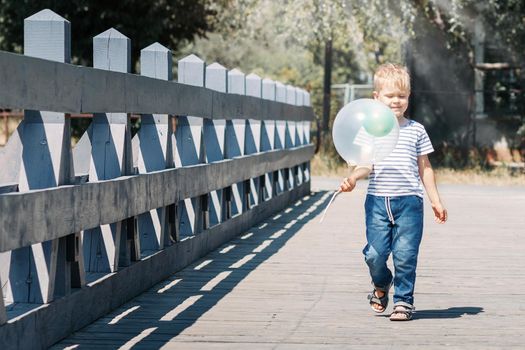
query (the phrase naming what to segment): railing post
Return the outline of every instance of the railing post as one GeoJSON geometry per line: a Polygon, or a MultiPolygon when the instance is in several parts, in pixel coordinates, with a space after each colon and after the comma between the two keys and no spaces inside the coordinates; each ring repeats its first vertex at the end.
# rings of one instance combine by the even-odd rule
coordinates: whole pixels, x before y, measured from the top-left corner
{"type": "MultiPolygon", "coordinates": [[[[233,119],[227,121],[226,126],[225,153],[225,158],[231,158],[244,155],[245,147],[245,138],[246,120],[242,119],[233,119]]],[[[245,186],[245,182],[240,182],[231,186],[232,196],[233,194],[232,209],[232,216],[239,214],[246,210],[249,205],[246,191],[249,190],[249,186],[245,186]]],[[[234,69],[228,72],[228,93],[233,94],[246,95],[245,78],[244,73],[237,69],[234,69]]]]}
{"type": "MultiPolygon", "coordinates": [[[[285,148],[291,148],[295,147],[296,143],[296,121],[286,121],[285,148]]],[[[296,105],[296,94],[295,87],[290,85],[286,85],[286,103],[292,105],[296,105]]],[[[288,175],[288,182],[289,189],[293,188],[297,185],[296,172],[296,168],[295,167],[287,169],[288,175]]]]}
{"type": "MultiPolygon", "coordinates": [[[[310,134],[311,122],[309,121],[303,121],[304,141],[305,145],[310,143],[310,134]]],[[[304,166],[304,181],[306,182],[310,181],[310,162],[306,162],[304,166]]],[[[307,91],[303,90],[303,105],[306,106],[311,106],[310,103],[310,95],[307,91]]]]}
{"type": "MultiPolygon", "coordinates": [[[[133,154],[137,160],[135,165],[139,174],[171,168],[174,164],[173,157],[172,138],[173,132],[171,116],[167,114],[141,114],[141,125],[139,130],[132,140],[133,154]]],[[[159,250],[170,244],[170,238],[177,241],[177,232],[170,232],[169,217],[169,210],[173,210],[173,206],[154,209],[139,215],[137,221],[140,242],[141,258],[159,250]]],[[[140,63],[141,75],[164,80],[172,81],[172,55],[170,50],[157,42],[141,50],[140,63]]]]}
{"type": "MultiPolygon", "coordinates": [[[[260,152],[261,140],[261,120],[248,119],[246,130],[245,143],[245,154],[252,154],[260,152]]],[[[262,78],[253,73],[246,76],[246,95],[256,97],[260,99],[262,96],[262,78]]],[[[250,189],[249,204],[250,206],[259,204],[264,199],[260,192],[261,188],[261,182],[259,177],[254,179],[250,179],[247,183],[250,189]]]]}
{"type": "MultiPolygon", "coordinates": [[[[192,174],[192,180],[216,176],[210,188],[230,185],[226,178],[237,175],[237,166],[252,167],[244,182],[233,184],[234,214],[241,214],[257,204],[263,204],[247,215],[241,215],[210,238],[215,229],[185,242],[177,249],[168,249],[142,264],[110,276],[102,282],[44,307],[34,307],[3,330],[8,337],[12,330],[28,330],[27,343],[43,344],[95,317],[164,276],[169,270],[159,268],[153,273],[149,267],[160,264],[162,259],[171,260],[183,250],[185,263],[250,224],[254,223],[303,193],[302,188],[283,194],[276,208],[263,200],[300,184],[302,174],[284,168],[272,174],[263,174],[262,161],[298,169],[297,163],[307,166],[310,147],[294,151],[246,157],[262,151],[292,147],[305,143],[306,123],[268,120],[263,123],[259,118],[267,118],[267,110],[258,107],[277,109],[281,105],[261,103],[261,98],[296,105],[306,104],[310,97],[299,89],[265,80],[254,74],[246,76],[236,69],[229,72],[217,63],[209,66],[193,54],[179,62],[179,82],[222,92],[218,94],[202,89],[196,89],[203,100],[179,101],[174,106],[163,90],[154,105],[142,98],[165,88],[185,94],[193,90],[131,75],[130,40],[113,28],[93,38],[94,69],[29,59],[6,53],[0,55],[6,66],[1,74],[17,86],[16,93],[4,94],[17,106],[72,112],[97,111],[90,126],[72,153],[71,146],[70,115],[58,112],[26,110],[25,117],[7,146],[1,153],[0,189],[3,193],[20,190],[23,195],[3,196],[1,205],[5,208],[2,249],[18,249],[0,254],[0,326],[8,322],[8,316],[30,309],[24,303],[48,303],[58,296],[70,294],[72,287],[85,287],[85,271],[93,272],[90,279],[119,269],[151,251],[158,251],[170,243],[169,237],[179,241],[176,208],[180,204],[183,234],[193,235],[213,224],[220,224],[225,211],[231,216],[232,209],[224,209],[222,197],[226,191],[219,190],[194,198],[184,199],[176,193],[167,199],[162,190],[166,180],[180,179],[180,173],[192,174]],[[147,112],[149,108],[166,114],[142,114],[141,127],[136,137],[131,141],[130,115],[125,113],[104,113],[104,111],[147,112]],[[202,117],[180,116],[177,128],[168,108],[191,109],[203,101],[207,104],[198,112],[185,112],[202,117]],[[245,118],[239,114],[227,115],[231,107],[260,112],[256,119],[236,119],[225,122],[230,117],[245,118]],[[177,166],[181,167],[239,157],[243,158],[217,164],[152,174],[148,173],[177,166]],[[124,286],[130,271],[144,274],[135,287],[124,286]],[[88,185],[75,187],[75,170],[88,185]],[[14,216],[7,215],[8,208],[28,208],[14,216]],[[93,294],[107,296],[94,308],[93,294]],[[145,200],[138,198],[145,189],[155,193],[145,200]],[[112,222],[81,233],[70,232],[106,223],[112,222]],[[67,75],[67,81],[61,88],[61,79],[67,75]],[[120,72],[125,74],[104,73],[100,70],[120,72]],[[180,203],[161,207],[180,199],[180,203]],[[35,332],[45,336],[31,338],[35,332]],[[56,190],[36,191],[61,186],[56,190]],[[279,190],[272,188],[273,182],[279,185],[279,190]],[[251,96],[243,99],[232,94],[251,96]],[[153,90],[145,91],[144,87],[153,86],[153,90]],[[224,99],[223,92],[231,94],[224,99]]],[[[44,10],[25,20],[25,55],[61,62],[70,62],[70,22],[50,11],[44,10]]],[[[170,50],[156,43],[141,51],[141,75],[171,81],[172,59],[170,50]]],[[[200,195],[198,184],[182,179],[188,197],[200,195]]]]}
{"type": "MultiPolygon", "coordinates": [[[[261,132],[261,152],[273,150],[275,146],[275,120],[264,120],[262,124],[263,126],[261,132]]],[[[262,98],[271,101],[275,101],[276,95],[276,84],[273,80],[264,78],[262,81],[262,98]]],[[[274,190],[274,178],[273,173],[268,173],[264,175],[264,181],[263,181],[267,199],[273,198],[272,197],[277,194],[274,190]]],[[[273,116],[274,118],[277,116],[273,116]]]]}
{"type": "MultiPolygon", "coordinates": [[[[132,174],[133,159],[131,147],[130,116],[125,113],[96,113],[93,117],[93,121],[75,149],[75,158],[86,153],[90,155],[89,174],[89,182],[111,179],[132,174]]],[[[133,249],[136,255],[130,256],[132,251],[131,246],[136,247],[138,240],[137,232],[126,232],[133,229],[137,226],[128,220],[134,221],[135,217],[115,223],[102,225],[97,228],[84,231],[83,236],[84,255],[86,270],[93,273],[104,272],[114,272],[121,266],[128,266],[131,260],[139,259],[137,248],[133,249]]],[[[95,68],[126,73],[130,72],[130,39],[112,28],[93,38],[93,60],[95,68]]]]}
{"type": "MultiPolygon", "coordinates": [[[[285,149],[286,120],[278,120],[283,116],[276,116],[277,120],[276,119],[275,149],[285,149]]],[[[288,185],[287,174],[290,174],[285,168],[274,173],[275,189],[274,193],[279,193],[288,190],[288,185]]],[[[286,103],[286,87],[281,82],[276,82],[276,101],[279,102],[286,103]]]]}
{"type": "MultiPolygon", "coordinates": [[[[204,162],[204,151],[202,146],[203,118],[188,116],[178,116],[177,125],[175,133],[176,142],[175,163],[175,167],[194,165],[204,162]]],[[[202,211],[203,198],[187,198],[179,202],[180,214],[180,234],[185,237],[193,235],[201,231],[205,222],[202,211]]],[[[178,82],[183,84],[204,87],[205,62],[195,55],[190,55],[178,61],[178,82]]]]}
{"type": "Polygon", "coordinates": [[[0,326],[6,323],[7,321],[7,313],[5,307],[4,299],[0,287],[0,326]]]}
{"type": "MultiPolygon", "coordinates": [[[[304,145],[304,126],[303,121],[295,121],[296,127],[296,141],[295,145],[297,146],[304,145]]],[[[296,176],[297,184],[298,186],[304,182],[303,169],[303,163],[295,167],[296,176]]],[[[296,106],[303,106],[303,101],[304,97],[302,89],[295,87],[296,97],[296,106]]]]}
{"type": "MultiPolygon", "coordinates": [[[[206,162],[209,163],[223,160],[225,149],[225,137],[226,119],[220,119],[214,120],[208,119],[204,119],[204,127],[203,131],[205,148],[206,162]]],[[[226,202],[224,196],[225,189],[210,192],[211,201],[210,214],[210,225],[212,226],[220,223],[231,215],[231,201],[226,202]]],[[[227,92],[227,69],[218,63],[214,63],[206,67],[205,84],[207,88],[223,93],[227,92]]]]}
{"type": "MultiPolygon", "coordinates": [[[[6,156],[14,166],[5,170],[13,180],[17,182],[20,191],[48,188],[72,183],[70,132],[70,117],[62,113],[26,110],[22,121],[6,148],[6,156]]],[[[70,265],[66,260],[65,239],[56,239],[0,254],[0,280],[5,281],[2,287],[6,300],[13,302],[49,303],[56,294],[67,293],[70,283],[70,265]]],[[[24,20],[24,51],[25,55],[61,62],[70,62],[70,22],[46,8],[24,20]]],[[[0,311],[0,323],[6,314],[0,311]]]]}

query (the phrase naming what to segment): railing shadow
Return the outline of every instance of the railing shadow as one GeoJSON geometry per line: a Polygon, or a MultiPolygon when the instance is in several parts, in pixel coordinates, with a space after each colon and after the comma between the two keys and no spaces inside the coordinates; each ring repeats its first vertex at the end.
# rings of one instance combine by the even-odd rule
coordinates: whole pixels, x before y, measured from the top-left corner
{"type": "Polygon", "coordinates": [[[123,348],[143,349],[160,348],[193,324],[204,314],[210,310],[261,264],[275,254],[306,224],[313,219],[323,210],[329,199],[331,192],[316,192],[296,202],[279,214],[267,219],[257,226],[212,252],[202,259],[162,282],[126,304],[118,310],[107,315],[55,345],[52,349],[123,348]]]}

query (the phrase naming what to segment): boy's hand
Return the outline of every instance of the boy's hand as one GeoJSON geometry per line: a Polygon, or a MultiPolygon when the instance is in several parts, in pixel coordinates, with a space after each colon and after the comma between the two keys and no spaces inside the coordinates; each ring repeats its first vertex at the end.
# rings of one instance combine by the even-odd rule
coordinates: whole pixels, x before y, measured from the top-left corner
{"type": "Polygon", "coordinates": [[[436,203],[432,203],[432,208],[434,212],[435,217],[435,221],[440,224],[442,224],[446,222],[448,218],[448,214],[447,211],[440,202],[436,203]]]}
{"type": "Polygon", "coordinates": [[[344,192],[349,192],[353,190],[355,188],[357,180],[353,177],[351,176],[349,177],[344,179],[342,183],[339,188],[339,191],[344,192]]]}

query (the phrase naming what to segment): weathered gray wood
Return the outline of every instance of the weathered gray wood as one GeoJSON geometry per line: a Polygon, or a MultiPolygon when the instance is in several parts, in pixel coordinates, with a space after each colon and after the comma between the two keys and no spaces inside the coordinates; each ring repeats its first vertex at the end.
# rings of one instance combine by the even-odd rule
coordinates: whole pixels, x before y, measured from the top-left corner
{"type": "MultiPolygon", "coordinates": [[[[305,120],[297,123],[301,123],[303,124],[303,128],[304,136],[303,144],[309,144],[311,140],[310,135],[311,125],[311,121],[309,120],[305,120]]],[[[310,162],[306,162],[303,166],[303,171],[304,181],[310,181],[310,162]]],[[[303,90],[303,106],[310,106],[310,94],[305,90],[303,90]]]]}
{"type": "Polygon", "coordinates": [[[147,174],[116,178],[111,180],[21,193],[0,194],[0,252],[11,250],[83,230],[114,222],[143,213],[152,209],[166,206],[184,198],[196,197],[227,186],[234,183],[262,175],[269,172],[303,163],[312,158],[314,149],[312,144],[294,149],[278,150],[211,163],[165,170],[147,174]],[[32,213],[28,221],[26,216],[16,215],[20,212],[32,213]]]}
{"type": "MultiPolygon", "coordinates": [[[[225,151],[225,158],[230,158],[242,156],[245,154],[246,120],[242,119],[233,119],[226,122],[225,151]]],[[[234,216],[247,209],[247,195],[244,182],[231,185],[231,215],[234,216]]],[[[233,69],[228,72],[228,93],[242,96],[246,94],[246,82],[244,73],[237,69],[233,69]]]]}
{"type": "MultiPolygon", "coordinates": [[[[523,274],[525,241],[515,238],[523,235],[525,192],[523,187],[451,185],[440,187],[440,193],[449,210],[449,221],[444,225],[436,225],[430,205],[425,205],[425,231],[419,255],[415,297],[416,309],[413,321],[406,323],[391,323],[386,316],[393,309],[390,303],[386,313],[378,315],[371,310],[366,297],[371,289],[368,270],[361,252],[365,243],[364,205],[366,183],[359,183],[355,191],[338,197],[320,226],[319,218],[334,189],[339,185],[340,179],[328,179],[320,191],[302,200],[250,230],[116,310],[58,344],[53,350],[76,344],[81,348],[94,346],[121,347],[148,328],[154,330],[133,348],[194,349],[210,348],[223,349],[438,349],[522,349],[525,341],[523,311],[519,306],[525,296],[523,274]],[[184,305],[188,306],[171,321],[158,321],[172,310],[180,310],[184,305]],[[139,308],[126,315],[121,314],[132,307],[139,308]],[[118,322],[107,324],[120,315],[118,322]],[[200,295],[194,304],[187,303],[200,295]]],[[[313,188],[320,188],[318,179],[313,179],[313,188]]]]}
{"type": "Polygon", "coordinates": [[[141,75],[157,79],[160,79],[168,81],[172,80],[172,51],[157,42],[156,42],[141,50],[140,63],[140,67],[141,75]]]}
{"type": "Polygon", "coordinates": [[[82,328],[149,288],[192,263],[262,220],[282,210],[290,203],[298,200],[310,192],[309,183],[263,203],[235,217],[165,249],[114,274],[108,276],[87,287],[77,291],[68,297],[58,299],[44,308],[33,310],[23,317],[12,321],[0,327],[0,349],[42,349],[47,348],[73,332],[82,328]]]}
{"type": "MultiPolygon", "coordinates": [[[[226,120],[216,120],[204,119],[204,125],[203,132],[206,162],[209,163],[223,160],[225,152],[225,136],[226,120]]],[[[225,93],[227,90],[227,69],[218,63],[214,63],[206,67],[205,82],[206,88],[225,93]]],[[[212,226],[220,223],[225,216],[224,207],[224,194],[223,190],[219,190],[210,192],[209,223],[212,226]]]]}
{"type": "MultiPolygon", "coordinates": [[[[177,126],[175,132],[176,145],[175,152],[175,166],[179,167],[199,164],[204,162],[204,152],[202,136],[203,130],[203,119],[198,117],[190,116],[179,116],[177,119],[177,126]]],[[[202,231],[203,227],[202,225],[203,221],[201,206],[201,198],[190,198],[184,197],[182,201],[178,204],[179,212],[180,238],[188,237],[202,231]]],[[[178,82],[184,84],[195,86],[203,87],[205,83],[205,61],[194,55],[190,55],[178,61],[178,82]]]]}
{"type": "Polygon", "coordinates": [[[308,91],[304,90],[303,95],[304,93],[303,100],[304,103],[302,104],[305,106],[311,106],[310,95],[310,93],[308,91]]]}
{"type": "Polygon", "coordinates": [[[59,62],[64,62],[69,63],[71,59],[71,26],[70,22],[48,9],[45,9],[25,19],[24,20],[24,55],[59,62]]]}
{"type": "MultiPolygon", "coordinates": [[[[1,326],[7,322],[7,314],[5,308],[4,298],[2,290],[2,288],[0,288],[0,326],[1,326]]],[[[0,286],[2,286],[2,279],[0,276],[0,286]]]]}
{"type": "MultiPolygon", "coordinates": [[[[275,127],[276,123],[275,120],[264,120],[261,133],[261,151],[266,151],[274,149],[275,145],[275,127]]],[[[276,85],[274,81],[266,78],[262,80],[262,98],[268,100],[275,101],[276,95],[276,85]]],[[[265,198],[271,198],[274,194],[273,188],[274,186],[274,178],[273,173],[266,173],[265,176],[265,198]]]]}
{"type": "MultiPolygon", "coordinates": [[[[0,223],[0,247],[6,251],[0,254],[0,282],[5,281],[12,297],[14,289],[40,294],[37,298],[24,296],[19,301],[48,302],[56,295],[73,301],[72,288],[85,286],[84,261],[89,272],[117,272],[118,267],[129,266],[134,259],[140,259],[140,246],[135,215],[147,212],[154,213],[158,224],[148,224],[155,229],[156,243],[150,250],[160,250],[167,241],[165,231],[178,225],[172,223],[175,202],[200,195],[199,200],[190,205],[196,218],[178,220],[191,227],[190,236],[209,226],[206,215],[201,214],[200,205],[207,207],[208,192],[214,205],[216,224],[221,222],[220,198],[216,190],[238,181],[245,182],[239,193],[238,215],[213,231],[217,237],[202,237],[206,245],[213,244],[223,231],[230,235],[243,226],[244,222],[287,204],[295,195],[308,191],[309,185],[274,197],[273,206],[261,205],[247,211],[266,197],[259,193],[257,181],[267,172],[311,159],[312,146],[288,151],[269,152],[262,155],[246,156],[260,152],[262,120],[272,121],[277,115],[283,120],[302,120],[314,117],[311,108],[298,108],[287,103],[261,98],[261,78],[251,75],[254,85],[246,92],[244,73],[231,77],[235,81],[242,77],[242,86],[233,82],[230,89],[204,87],[204,62],[192,58],[180,61],[178,83],[171,82],[171,56],[154,45],[148,49],[155,52],[141,63],[145,77],[130,74],[130,40],[113,28],[94,38],[94,68],[76,67],[61,62],[70,60],[70,23],[47,9],[26,19],[26,53],[27,57],[0,52],[0,80],[11,89],[0,89],[1,106],[26,108],[26,115],[19,132],[1,155],[22,155],[22,161],[7,157],[10,171],[3,171],[0,183],[2,193],[19,188],[24,193],[0,196],[0,223]],[[69,117],[64,112],[94,112],[93,123],[77,145],[72,163],[70,144],[69,117]],[[234,120],[232,130],[239,148],[238,159],[224,161],[224,138],[226,120],[234,120]],[[137,152],[134,164],[130,136],[130,112],[144,114],[136,145],[137,152]],[[211,157],[212,146],[202,148],[203,116],[214,133],[221,156],[211,157]],[[171,149],[171,125],[168,113],[180,114],[178,129],[179,148],[171,149]],[[148,59],[165,66],[148,71],[148,59]],[[74,173],[86,185],[72,187],[74,173]],[[48,186],[62,186],[55,191],[47,192],[48,186]],[[177,160],[180,168],[167,170],[177,160]],[[133,176],[133,163],[141,176],[133,176]],[[30,212],[31,218],[14,213],[30,212]],[[157,136],[147,147],[150,136],[157,136]],[[11,251],[10,245],[23,248],[11,251]],[[6,226],[16,221],[18,227],[6,226]],[[46,171],[43,163],[52,164],[46,171]],[[205,161],[214,163],[209,165],[199,165],[205,161]],[[17,202],[16,198],[24,198],[25,202],[17,202]],[[247,197],[251,187],[252,200],[247,197]],[[36,109],[54,112],[37,112],[36,109]],[[254,174],[257,178],[249,184],[254,174]],[[165,207],[170,206],[169,215],[165,207]]],[[[71,327],[79,310],[63,308],[39,315],[39,319],[28,313],[18,325],[51,325],[51,334],[72,330],[66,326],[57,331],[54,327],[61,322],[71,327]]],[[[127,283],[116,286],[116,290],[91,293],[84,307],[107,305],[104,299],[110,294],[117,295],[115,303],[127,298],[130,292],[129,283],[133,278],[129,270],[119,275],[127,283]]],[[[37,337],[19,338],[10,343],[35,348],[49,335],[34,328],[37,337]]],[[[9,326],[2,340],[26,332],[9,326]]],[[[4,307],[0,304],[0,324],[5,323],[4,307]]],[[[182,249],[193,250],[192,244],[182,249]]],[[[142,273],[144,281],[150,277],[142,273]]]]}
{"type": "MultiPolygon", "coordinates": [[[[141,126],[138,132],[132,140],[133,154],[137,159],[136,166],[140,174],[166,169],[174,166],[172,141],[173,137],[173,121],[171,116],[167,114],[142,114],[141,119],[141,126]]],[[[170,236],[176,232],[169,232],[167,207],[153,209],[138,216],[137,221],[141,255],[145,256],[163,248],[165,244],[169,244],[170,236]]],[[[159,79],[172,80],[172,55],[170,50],[158,43],[155,43],[141,50],[140,64],[141,74],[159,79]]]]}
{"type": "Polygon", "coordinates": [[[81,67],[0,51],[0,80],[4,86],[9,86],[9,89],[0,89],[0,99],[3,108],[20,108],[71,113],[95,113],[112,112],[141,114],[146,113],[189,115],[215,119],[246,119],[271,120],[277,115],[286,120],[314,120],[312,107],[295,107],[282,103],[262,100],[247,96],[232,95],[203,88],[134,75],[86,67],[81,67]]]}
{"type": "MultiPolygon", "coordinates": [[[[296,143],[296,122],[287,120],[286,123],[285,141],[284,148],[291,148],[295,147],[296,143]]],[[[290,85],[286,85],[286,102],[291,105],[296,105],[296,88],[290,85]]],[[[290,168],[285,173],[285,177],[289,178],[286,184],[287,188],[293,188],[296,184],[297,180],[295,174],[297,168],[290,168]]]]}
{"type": "MultiPolygon", "coordinates": [[[[121,113],[98,113],[94,115],[92,123],[86,132],[89,142],[81,145],[90,149],[89,182],[111,179],[132,174],[132,155],[129,114],[121,113]]],[[[129,234],[133,239],[128,243],[127,224],[123,221],[109,223],[83,232],[82,239],[86,271],[93,272],[115,272],[120,265],[127,266],[130,260],[138,257],[130,257],[131,242],[139,242],[135,232],[129,234]]],[[[130,39],[112,28],[94,37],[93,42],[93,60],[95,68],[120,72],[130,72],[130,39]]],[[[77,157],[77,149],[75,149],[75,157],[77,157]]],[[[118,202],[113,204],[118,206],[118,202]]]]}
{"type": "Polygon", "coordinates": [[[116,72],[129,73],[131,66],[131,44],[130,39],[114,28],[110,28],[104,32],[99,34],[93,38],[93,66],[99,69],[116,72]]]}
{"type": "MultiPolygon", "coordinates": [[[[16,180],[20,191],[47,188],[72,183],[70,136],[70,121],[68,116],[61,113],[26,110],[24,119],[15,132],[15,137],[10,138],[8,147],[0,160],[4,165],[10,165],[9,180],[16,180]]],[[[57,263],[59,259],[58,240],[53,240],[5,253],[0,256],[0,263],[2,267],[2,278],[6,281],[2,288],[7,300],[13,302],[28,302],[47,303],[53,299],[55,292],[57,263]]],[[[70,60],[70,22],[49,10],[44,10],[24,20],[24,50],[27,55],[63,62],[70,60]]],[[[61,275],[57,278],[62,285],[66,283],[65,275],[61,275]]]]}
{"type": "MultiPolygon", "coordinates": [[[[302,121],[298,121],[300,122],[296,122],[296,146],[302,145],[305,144],[304,133],[304,125],[302,121]]],[[[299,88],[296,88],[296,105],[299,106],[303,106],[304,104],[304,95],[303,92],[305,91],[299,88]]]]}
{"type": "Polygon", "coordinates": [[[15,131],[10,137],[6,145],[5,145],[0,153],[0,164],[4,165],[0,175],[0,193],[6,193],[14,191],[17,191],[19,180],[19,174],[22,162],[22,158],[20,155],[22,152],[22,143],[20,139],[20,135],[15,131]]]}
{"type": "MultiPolygon", "coordinates": [[[[275,142],[274,149],[285,149],[286,124],[286,119],[284,119],[282,115],[279,114],[276,119],[275,136],[275,142]]],[[[285,174],[288,172],[284,170],[280,170],[277,174],[274,184],[274,192],[279,193],[287,189],[286,185],[288,183],[285,179],[285,174]]],[[[276,81],[276,101],[286,103],[286,87],[281,83],[276,81]]]]}
{"type": "MultiPolygon", "coordinates": [[[[261,152],[261,133],[262,123],[260,120],[248,119],[246,127],[245,138],[245,154],[251,154],[261,152]]],[[[246,95],[255,97],[262,98],[262,78],[253,73],[246,76],[246,95]]],[[[259,204],[260,198],[260,179],[258,178],[250,179],[249,185],[250,187],[249,206],[259,204]]]]}
{"type": "MultiPolygon", "coordinates": [[[[299,146],[304,144],[304,125],[302,121],[294,122],[295,126],[295,141],[294,145],[299,146]]],[[[304,165],[302,164],[295,167],[296,179],[298,185],[304,181],[304,165]]],[[[304,106],[304,99],[303,90],[297,87],[295,89],[296,100],[295,103],[296,106],[304,106]]]]}

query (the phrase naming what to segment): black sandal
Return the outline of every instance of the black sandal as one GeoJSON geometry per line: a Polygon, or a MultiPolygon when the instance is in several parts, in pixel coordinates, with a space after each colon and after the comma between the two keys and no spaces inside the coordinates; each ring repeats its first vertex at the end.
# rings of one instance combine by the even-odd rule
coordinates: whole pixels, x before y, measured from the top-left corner
{"type": "Polygon", "coordinates": [[[389,288],[385,290],[380,290],[375,287],[372,291],[368,296],[369,303],[373,311],[377,313],[383,313],[386,309],[388,305],[389,299],[388,295],[389,293],[389,288]],[[378,290],[384,293],[383,297],[378,297],[376,293],[378,290]],[[383,308],[382,309],[378,309],[374,308],[374,304],[379,305],[383,308]]]}

